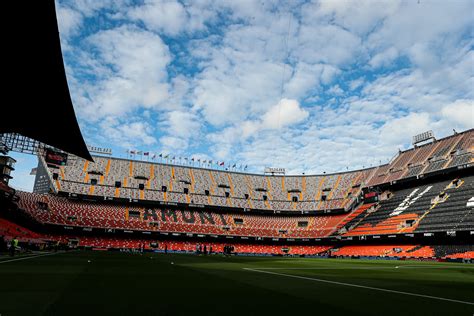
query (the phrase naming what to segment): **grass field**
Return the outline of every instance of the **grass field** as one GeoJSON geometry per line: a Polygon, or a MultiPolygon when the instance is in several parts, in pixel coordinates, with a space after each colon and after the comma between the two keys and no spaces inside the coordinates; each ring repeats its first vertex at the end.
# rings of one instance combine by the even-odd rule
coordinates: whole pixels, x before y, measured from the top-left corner
{"type": "Polygon", "coordinates": [[[317,315],[474,315],[474,265],[399,261],[377,261],[267,257],[236,257],[148,254],[143,255],[122,253],[90,252],[70,252],[12,261],[6,257],[0,260],[0,316],[21,315],[244,315],[299,315],[303,313],[317,315]]]}

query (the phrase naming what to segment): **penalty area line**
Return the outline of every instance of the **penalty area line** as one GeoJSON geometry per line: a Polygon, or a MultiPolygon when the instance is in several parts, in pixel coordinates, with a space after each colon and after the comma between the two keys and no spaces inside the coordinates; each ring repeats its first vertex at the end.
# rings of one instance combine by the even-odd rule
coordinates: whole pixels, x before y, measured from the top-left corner
{"type": "Polygon", "coordinates": [[[474,305],[474,302],[470,302],[440,297],[428,295],[400,291],[381,288],[367,286],[335,281],[307,277],[280,273],[249,268],[241,268],[247,271],[251,271],[254,272],[287,277],[306,280],[317,282],[332,284],[350,287],[360,288],[378,291],[392,293],[425,298],[431,299],[451,302],[470,305],[474,305]]]}

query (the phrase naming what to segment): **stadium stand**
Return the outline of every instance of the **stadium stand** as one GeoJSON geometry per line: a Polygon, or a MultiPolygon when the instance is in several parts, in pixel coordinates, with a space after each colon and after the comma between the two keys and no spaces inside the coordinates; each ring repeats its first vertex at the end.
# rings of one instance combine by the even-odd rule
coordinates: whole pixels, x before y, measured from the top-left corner
{"type": "Polygon", "coordinates": [[[9,238],[17,237],[20,241],[28,241],[41,238],[43,237],[41,235],[30,230],[17,224],[7,220],[3,218],[0,218],[0,236],[5,236],[9,238]]]}
{"type": "Polygon", "coordinates": [[[345,246],[341,248],[332,250],[331,253],[338,256],[389,256],[400,256],[404,251],[408,250],[414,246],[408,245],[373,245],[369,246],[365,245],[356,245],[354,246],[345,246]]]}
{"type": "Polygon", "coordinates": [[[343,214],[313,217],[307,216],[289,216],[259,215],[240,213],[219,213],[208,211],[180,210],[161,208],[130,207],[122,205],[115,205],[102,203],[70,200],[66,198],[52,195],[42,195],[18,191],[17,193],[20,198],[19,206],[35,218],[44,223],[84,227],[105,227],[119,229],[173,232],[197,233],[223,235],[268,237],[288,237],[303,238],[329,236],[348,215],[343,214]],[[48,204],[47,210],[39,207],[40,203],[48,204]]]}
{"type": "MultiPolygon", "coordinates": [[[[5,220],[0,221],[1,232],[9,236],[15,232],[26,240],[48,240],[66,242],[76,237],[79,246],[97,248],[136,248],[148,244],[145,248],[151,249],[150,240],[157,236],[202,238],[217,251],[225,245],[224,239],[230,238],[237,252],[285,254],[312,254],[323,253],[338,256],[387,256],[455,259],[472,257],[472,246],[414,244],[407,241],[392,246],[383,241],[376,245],[364,245],[363,241],[368,237],[420,234],[472,233],[474,226],[474,176],[472,172],[472,129],[401,153],[388,164],[373,168],[335,174],[292,176],[269,176],[146,162],[98,156],[93,163],[73,155],[66,166],[50,166],[40,157],[49,177],[52,190],[48,195],[11,190],[7,185],[0,186],[0,190],[20,209],[16,212],[44,227],[52,228],[56,235],[42,235],[5,220]],[[114,236],[100,236],[95,233],[78,236],[77,231],[104,232],[104,230],[121,233],[114,236]],[[361,242],[341,247],[335,246],[341,240],[354,240],[361,242]],[[125,238],[122,234],[136,232],[135,238],[125,238]],[[250,239],[261,243],[245,243],[241,239],[250,239]],[[296,242],[290,248],[286,242],[296,242]],[[207,238],[221,238],[210,242],[207,238]],[[144,239],[142,234],[153,234],[144,239]],[[304,244],[311,239],[315,244],[304,244]]],[[[194,251],[196,241],[168,241],[167,250],[194,251]]]]}
{"type": "MultiPolygon", "coordinates": [[[[347,207],[360,190],[360,185],[367,171],[359,171],[328,176],[310,176],[302,178],[297,176],[276,177],[269,177],[179,166],[172,166],[153,163],[147,163],[95,156],[95,164],[78,158],[69,166],[60,168],[59,180],[52,183],[57,191],[87,195],[120,197],[122,198],[220,206],[246,208],[274,210],[311,210],[338,209],[347,207]],[[121,184],[119,188],[115,187],[117,182],[121,184]],[[143,191],[139,188],[143,184],[143,191]]],[[[51,178],[57,171],[48,167],[51,178]]]]}
{"type": "Polygon", "coordinates": [[[431,246],[423,245],[356,245],[354,246],[344,246],[340,248],[330,249],[333,256],[365,256],[388,257],[415,258],[440,258],[444,259],[449,258],[470,259],[474,258],[474,245],[435,245],[431,246]]]}
{"type": "Polygon", "coordinates": [[[345,236],[386,234],[413,232],[426,232],[455,230],[471,230],[474,226],[474,215],[471,207],[467,206],[468,201],[474,194],[474,176],[438,182],[392,192],[391,198],[383,201],[371,212],[367,212],[363,216],[359,214],[359,220],[347,229],[345,236]]]}
{"type": "Polygon", "coordinates": [[[355,171],[324,175],[284,176],[269,176],[182,166],[98,156],[94,156],[94,163],[75,156],[67,166],[62,166],[58,169],[47,165],[44,159],[40,159],[48,171],[54,191],[101,197],[109,197],[166,202],[252,209],[288,211],[318,211],[343,209],[348,210],[353,207],[362,188],[395,182],[399,180],[437,172],[444,169],[473,164],[473,130],[468,130],[430,143],[401,152],[388,164],[377,167],[355,171]],[[53,174],[57,174],[57,180],[53,181],[53,174]]]}
{"type": "Polygon", "coordinates": [[[460,133],[404,151],[400,151],[396,158],[389,164],[378,167],[374,176],[369,181],[368,185],[373,186],[385,183],[390,183],[405,178],[417,177],[418,175],[438,171],[445,168],[450,168],[466,164],[472,163],[473,159],[473,129],[460,133]]]}
{"type": "MultiPolygon", "coordinates": [[[[173,251],[188,252],[192,253],[196,252],[196,245],[206,245],[208,251],[212,248],[212,252],[217,253],[222,253],[224,246],[229,244],[218,242],[160,241],[152,241],[144,239],[131,239],[109,238],[76,237],[72,239],[77,241],[79,246],[108,249],[112,248],[119,249],[140,249],[143,244],[144,249],[149,249],[164,250],[166,246],[167,251],[173,251]]],[[[260,245],[237,243],[231,244],[234,248],[234,253],[272,254],[314,255],[325,252],[331,248],[330,246],[302,246],[272,245],[260,245]]]]}
{"type": "MultiPolygon", "coordinates": [[[[338,247],[326,245],[290,245],[280,244],[276,245],[240,243],[231,243],[234,248],[234,253],[269,254],[276,255],[323,255],[360,257],[362,256],[381,257],[416,258],[465,259],[474,259],[474,245],[468,245],[355,245],[338,247]]],[[[16,236],[22,244],[38,244],[58,241],[64,244],[70,244],[75,247],[83,247],[95,249],[136,249],[169,251],[188,252],[194,253],[199,245],[206,245],[208,250],[212,247],[214,253],[223,253],[223,247],[229,243],[221,242],[195,241],[157,240],[151,239],[97,236],[81,236],[41,234],[5,219],[0,218],[0,236],[5,236],[6,241],[16,236]]]]}

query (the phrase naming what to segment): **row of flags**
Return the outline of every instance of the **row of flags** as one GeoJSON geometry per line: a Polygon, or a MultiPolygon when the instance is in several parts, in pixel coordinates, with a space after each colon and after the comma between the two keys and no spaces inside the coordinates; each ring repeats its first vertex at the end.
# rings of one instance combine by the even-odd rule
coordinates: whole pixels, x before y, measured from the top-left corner
{"type": "Polygon", "coordinates": [[[134,158],[137,155],[141,156],[142,158],[145,157],[149,160],[155,161],[159,160],[161,162],[165,161],[169,163],[176,163],[182,165],[193,165],[197,164],[198,166],[205,167],[225,167],[236,170],[247,170],[248,166],[246,165],[234,163],[227,163],[227,164],[223,161],[217,161],[197,158],[191,157],[193,158],[172,156],[169,154],[165,154],[161,153],[159,154],[148,152],[141,151],[137,150],[126,150],[127,154],[134,158]]]}

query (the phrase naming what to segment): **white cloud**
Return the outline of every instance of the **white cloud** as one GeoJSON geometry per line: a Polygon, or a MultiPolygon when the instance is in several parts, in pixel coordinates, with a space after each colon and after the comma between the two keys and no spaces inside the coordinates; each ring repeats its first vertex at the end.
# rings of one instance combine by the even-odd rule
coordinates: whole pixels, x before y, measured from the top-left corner
{"type": "Polygon", "coordinates": [[[462,30],[471,27],[472,29],[472,13],[474,6],[471,1],[457,1],[448,3],[441,1],[424,1],[418,2],[412,1],[410,2],[400,2],[400,4],[394,12],[386,17],[380,27],[374,32],[369,35],[367,44],[371,49],[385,51],[386,57],[393,58],[395,51],[400,52],[408,57],[415,64],[423,67],[428,66],[432,67],[442,58],[443,54],[439,54],[440,49],[447,50],[454,39],[460,39],[463,35],[462,30]]]}
{"type": "Polygon", "coordinates": [[[474,100],[456,100],[455,102],[448,104],[442,108],[441,113],[442,117],[452,124],[453,128],[457,128],[459,130],[469,129],[474,127],[474,100]]]}
{"type": "Polygon", "coordinates": [[[111,143],[122,148],[129,149],[135,149],[141,146],[148,146],[156,144],[156,140],[153,134],[154,130],[153,126],[137,117],[131,117],[123,119],[119,119],[112,117],[107,117],[99,123],[99,129],[101,137],[97,137],[99,141],[104,144],[111,143]]]}
{"type": "Polygon", "coordinates": [[[188,138],[198,133],[200,128],[200,124],[199,117],[191,112],[173,111],[168,114],[167,124],[168,126],[166,130],[170,134],[178,136],[182,138],[188,138]]]}
{"type": "Polygon", "coordinates": [[[103,0],[99,1],[93,0],[55,0],[58,23],[60,33],[63,46],[64,46],[64,42],[67,42],[71,36],[78,35],[84,24],[84,19],[87,18],[92,17],[102,10],[106,9],[117,12],[126,8],[126,6],[129,0],[103,0]]]}
{"type": "MultiPolygon", "coordinates": [[[[309,112],[302,108],[297,100],[286,99],[282,99],[279,103],[273,106],[258,119],[244,121],[236,125],[231,126],[214,133],[209,134],[207,138],[212,144],[212,149],[217,158],[227,160],[243,156],[238,150],[246,150],[247,146],[250,151],[255,145],[255,143],[262,139],[269,139],[274,137],[276,141],[280,133],[288,133],[288,130],[298,129],[298,123],[302,123],[309,117],[309,112]]],[[[274,141],[270,139],[269,146],[272,147],[275,145],[274,141]]]]}
{"type": "Polygon", "coordinates": [[[160,143],[166,150],[180,153],[189,148],[191,141],[199,139],[201,132],[201,120],[197,113],[180,111],[171,111],[171,112],[164,114],[162,118],[162,124],[161,129],[164,135],[160,139],[160,143]]]}
{"type": "Polygon", "coordinates": [[[143,21],[148,28],[155,31],[160,31],[171,35],[175,35],[181,31],[185,26],[187,18],[187,14],[182,4],[177,1],[147,1],[141,6],[135,7],[129,10],[128,14],[131,19],[143,21]]]}
{"type": "Polygon", "coordinates": [[[431,129],[432,128],[431,119],[427,113],[411,113],[406,116],[399,118],[393,119],[389,121],[383,125],[380,131],[380,135],[381,139],[390,144],[395,144],[400,146],[406,142],[409,137],[431,129]]]}
{"type": "Polygon", "coordinates": [[[298,36],[298,49],[292,52],[292,55],[308,63],[314,64],[317,63],[327,63],[336,67],[344,65],[353,61],[354,55],[361,53],[361,39],[356,35],[338,26],[329,24],[311,24],[302,24],[298,36]]]}
{"type": "Polygon", "coordinates": [[[166,150],[189,156],[196,150],[209,159],[239,160],[259,171],[265,165],[283,166],[294,172],[338,171],[385,162],[400,148],[409,147],[412,135],[433,128],[438,138],[449,134],[453,128],[460,130],[473,127],[472,113],[474,94],[472,23],[473,1],[458,1],[447,3],[440,1],[327,1],[278,3],[250,1],[148,1],[138,4],[125,3],[103,5],[96,1],[82,0],[62,3],[62,32],[71,37],[81,34],[72,50],[67,51],[76,59],[67,65],[72,94],[80,116],[87,126],[87,135],[138,146],[161,146],[166,150]],[[89,29],[82,24],[90,18],[100,22],[89,29]],[[103,129],[95,128],[90,122],[97,122],[103,129]],[[141,122],[136,116],[144,112],[141,122]]]}
{"type": "Polygon", "coordinates": [[[301,122],[307,118],[309,114],[306,110],[302,109],[298,101],[294,100],[286,99],[282,99],[278,104],[271,108],[263,115],[262,120],[262,128],[267,129],[278,129],[301,122]]]}
{"type": "MultiPolygon", "coordinates": [[[[197,79],[197,84],[194,92],[196,109],[201,109],[206,120],[210,123],[216,125],[237,122],[250,116],[255,113],[259,113],[271,106],[271,102],[277,100],[280,96],[282,76],[284,76],[284,70],[281,64],[262,61],[263,62],[252,61],[248,62],[244,61],[232,61],[228,60],[224,61],[217,60],[201,73],[197,79]]],[[[286,75],[287,79],[289,75],[287,71],[286,75]]]]}
{"type": "Polygon", "coordinates": [[[110,10],[115,10],[124,6],[129,0],[103,0],[99,1],[93,0],[68,0],[64,1],[60,1],[66,3],[70,6],[75,8],[76,10],[80,12],[86,16],[92,16],[102,9],[106,8],[110,10]]]}
{"type": "Polygon", "coordinates": [[[344,90],[342,90],[340,86],[337,84],[327,90],[327,93],[337,96],[340,96],[344,94],[344,90]]]}
{"type": "Polygon", "coordinates": [[[170,153],[168,152],[170,152],[178,154],[181,154],[185,152],[190,146],[189,140],[184,138],[177,137],[170,135],[165,135],[167,136],[162,136],[160,139],[160,145],[162,145],[164,152],[170,153]]]}
{"type": "Polygon", "coordinates": [[[81,114],[91,119],[96,119],[106,115],[122,115],[140,107],[149,108],[169,108],[174,105],[165,102],[169,95],[169,86],[167,82],[168,76],[166,68],[171,60],[168,48],[158,35],[130,26],[124,26],[114,29],[99,32],[86,39],[92,47],[92,51],[83,57],[82,64],[85,68],[94,63],[97,63],[90,74],[96,79],[77,87],[81,95],[76,101],[81,114]]]}
{"type": "Polygon", "coordinates": [[[358,79],[350,81],[349,84],[349,86],[350,90],[354,90],[358,88],[364,84],[364,79],[362,78],[358,78],[358,79]]]}
{"type": "Polygon", "coordinates": [[[313,14],[320,17],[319,20],[323,17],[330,18],[335,23],[342,26],[346,29],[348,29],[357,34],[363,35],[368,33],[379,24],[381,20],[395,13],[399,6],[401,1],[390,0],[382,1],[379,0],[375,1],[321,1],[315,5],[319,9],[313,11],[313,14]]]}
{"type": "Polygon", "coordinates": [[[393,47],[390,47],[385,50],[376,54],[370,59],[369,63],[372,67],[377,68],[383,66],[389,66],[398,56],[399,55],[397,49],[393,47]]]}
{"type": "Polygon", "coordinates": [[[214,19],[217,13],[211,8],[216,5],[206,0],[194,1],[188,1],[182,2],[174,0],[169,1],[157,0],[145,0],[143,4],[129,8],[126,15],[134,21],[141,21],[149,30],[166,34],[166,35],[175,36],[183,32],[189,32],[202,31],[206,29],[205,23],[214,19]]]}
{"type": "Polygon", "coordinates": [[[71,8],[60,5],[57,6],[58,27],[62,37],[67,38],[74,34],[76,34],[79,30],[83,20],[83,15],[79,12],[71,8]]]}

